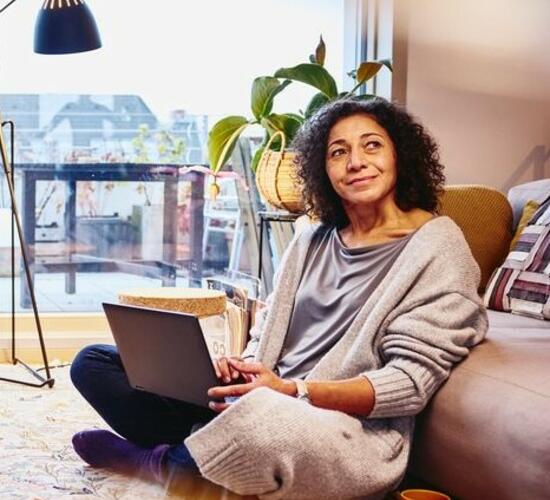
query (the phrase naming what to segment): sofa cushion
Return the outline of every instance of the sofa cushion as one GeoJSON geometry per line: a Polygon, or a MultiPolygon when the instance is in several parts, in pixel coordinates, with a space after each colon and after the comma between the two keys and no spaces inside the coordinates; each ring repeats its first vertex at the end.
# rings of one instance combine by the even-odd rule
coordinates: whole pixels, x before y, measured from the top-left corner
{"type": "Polygon", "coordinates": [[[512,211],[509,203],[505,196],[497,190],[483,186],[469,185],[452,185],[446,187],[440,199],[440,214],[449,216],[462,230],[474,257],[480,268],[481,272],[480,293],[484,290],[494,269],[502,263],[508,252],[512,234],[512,211]]]}
{"type": "Polygon", "coordinates": [[[485,293],[484,302],[487,307],[498,310],[533,316],[542,319],[550,319],[550,196],[540,206],[522,232],[518,240],[502,266],[495,270],[485,293]]]}
{"type": "Polygon", "coordinates": [[[513,226],[515,229],[521,217],[524,207],[529,200],[533,200],[541,203],[550,194],[550,179],[541,179],[512,187],[508,192],[508,199],[513,211],[513,226]]]}
{"type": "Polygon", "coordinates": [[[547,498],[550,491],[550,395],[550,325],[545,321],[489,310],[489,330],[486,340],[475,348],[467,359],[455,368],[450,378],[437,393],[428,407],[418,418],[410,465],[411,474],[441,490],[464,499],[497,498],[501,500],[525,498],[531,500],[547,498]]]}

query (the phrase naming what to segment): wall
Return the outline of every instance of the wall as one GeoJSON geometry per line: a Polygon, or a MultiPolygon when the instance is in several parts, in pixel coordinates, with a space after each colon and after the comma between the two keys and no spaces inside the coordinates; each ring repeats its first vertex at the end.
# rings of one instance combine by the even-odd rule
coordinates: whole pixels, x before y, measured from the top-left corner
{"type": "Polygon", "coordinates": [[[447,0],[395,0],[394,84],[393,93],[395,99],[406,102],[408,109],[428,127],[440,144],[449,183],[473,183],[489,185],[505,191],[513,184],[550,176],[550,31],[547,26],[550,15],[550,0],[447,0]]]}

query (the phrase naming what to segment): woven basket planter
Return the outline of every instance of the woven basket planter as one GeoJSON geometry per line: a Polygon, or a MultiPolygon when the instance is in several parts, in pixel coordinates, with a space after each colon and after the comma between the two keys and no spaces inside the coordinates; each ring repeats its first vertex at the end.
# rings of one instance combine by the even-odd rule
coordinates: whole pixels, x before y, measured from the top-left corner
{"type": "Polygon", "coordinates": [[[285,138],[283,132],[275,132],[271,137],[259,161],[256,173],[256,184],[263,198],[272,205],[280,209],[284,209],[292,213],[300,213],[304,211],[304,207],[299,182],[296,175],[296,167],[294,161],[295,157],[295,153],[285,149],[285,138]],[[281,151],[274,151],[270,149],[271,144],[276,137],[281,137],[281,151]]]}

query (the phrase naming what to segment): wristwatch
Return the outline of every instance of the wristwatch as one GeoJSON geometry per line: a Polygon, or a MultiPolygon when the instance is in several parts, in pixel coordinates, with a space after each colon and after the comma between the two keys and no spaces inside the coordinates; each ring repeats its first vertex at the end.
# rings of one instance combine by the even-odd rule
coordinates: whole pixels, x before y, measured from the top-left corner
{"type": "Polygon", "coordinates": [[[304,380],[300,379],[292,379],[293,382],[295,382],[297,389],[296,398],[299,400],[306,401],[304,402],[311,403],[310,399],[307,384],[304,380]]]}

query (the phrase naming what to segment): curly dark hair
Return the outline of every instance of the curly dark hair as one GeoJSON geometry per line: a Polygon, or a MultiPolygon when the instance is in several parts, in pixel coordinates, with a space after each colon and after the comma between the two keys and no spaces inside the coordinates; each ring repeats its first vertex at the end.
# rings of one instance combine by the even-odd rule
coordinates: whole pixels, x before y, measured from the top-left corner
{"type": "Polygon", "coordinates": [[[293,142],[293,148],[296,153],[297,175],[301,183],[307,211],[326,224],[341,228],[346,226],[349,222],[340,198],[333,188],[326,171],[327,142],[331,128],[343,118],[359,114],[368,115],[385,129],[393,143],[396,154],[397,182],[396,187],[396,203],[401,210],[407,211],[414,208],[420,208],[433,213],[438,211],[438,198],[445,180],[436,142],[429,134],[408,112],[396,105],[382,98],[377,97],[369,100],[360,100],[352,98],[341,99],[325,105],[303,124],[293,142]]]}

